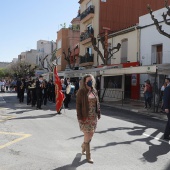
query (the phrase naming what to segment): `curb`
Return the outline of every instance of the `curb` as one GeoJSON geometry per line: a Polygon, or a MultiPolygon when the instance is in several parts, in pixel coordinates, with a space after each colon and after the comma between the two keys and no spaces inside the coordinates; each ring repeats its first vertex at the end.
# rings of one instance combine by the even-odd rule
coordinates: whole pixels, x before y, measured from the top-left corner
{"type": "Polygon", "coordinates": [[[115,106],[107,104],[101,103],[99,104],[102,106],[104,106],[113,108],[121,110],[128,111],[134,113],[143,115],[151,117],[155,119],[163,120],[166,121],[167,119],[167,118],[166,114],[164,114],[158,115],[157,113],[153,113],[149,112],[148,113],[144,112],[139,111],[141,110],[135,109],[130,109],[123,107],[115,106]]]}

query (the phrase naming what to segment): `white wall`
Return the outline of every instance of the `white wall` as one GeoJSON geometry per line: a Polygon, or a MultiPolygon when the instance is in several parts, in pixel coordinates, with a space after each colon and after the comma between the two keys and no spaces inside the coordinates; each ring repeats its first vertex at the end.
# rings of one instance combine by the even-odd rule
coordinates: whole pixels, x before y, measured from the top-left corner
{"type": "MultiPolygon", "coordinates": [[[[150,24],[153,24],[150,14],[146,14],[148,15],[141,16],[139,19],[139,26],[144,27],[144,28],[141,29],[141,36],[140,49],[141,53],[140,54],[142,65],[150,65],[151,63],[152,46],[162,44],[163,48],[163,63],[170,63],[170,39],[160,34],[156,28],[156,26],[150,24]],[[148,27],[145,27],[146,25],[148,27]]],[[[164,12],[168,11],[166,9],[162,9],[153,13],[158,20],[158,21],[162,21],[163,20],[162,16],[163,12],[164,12]]],[[[164,23],[161,23],[163,30],[164,30],[170,34],[170,26],[168,26],[164,23]]]]}
{"type": "MultiPolygon", "coordinates": [[[[36,56],[37,60],[37,64],[41,66],[39,62],[39,58],[43,59],[46,55],[49,55],[47,59],[50,60],[52,56],[51,54],[56,48],[56,43],[52,41],[43,40],[39,40],[38,42],[37,40],[37,54],[36,56]]],[[[44,66],[47,67],[47,63],[45,59],[44,66]]]]}
{"type": "MultiPolygon", "coordinates": [[[[135,30],[133,31],[119,35],[115,36],[111,38],[109,38],[108,43],[112,44],[111,45],[111,48],[116,47],[119,42],[120,44],[123,39],[128,39],[128,48],[127,61],[133,62],[137,62],[139,55],[138,57],[139,53],[139,40],[138,36],[139,34],[139,30],[135,30]]],[[[121,47],[120,49],[117,53],[116,52],[113,56],[111,60],[111,64],[120,64],[121,62],[121,49],[122,51],[121,47]]],[[[104,51],[102,47],[101,43],[99,43],[99,47],[100,51],[104,54],[104,51]]],[[[102,63],[100,56],[99,58],[99,65],[103,64],[103,61],[102,63]]],[[[115,52],[114,50],[113,52],[115,52]]]]}
{"type": "MultiPolygon", "coordinates": [[[[160,34],[156,28],[156,27],[157,26],[153,25],[153,21],[151,18],[150,14],[146,14],[148,15],[141,16],[139,19],[139,26],[142,27],[141,32],[140,51],[140,60],[143,66],[144,65],[151,65],[152,46],[162,44],[163,49],[162,50],[163,54],[162,59],[162,64],[166,63],[170,63],[170,39],[160,34]]],[[[163,21],[162,14],[168,10],[164,8],[154,12],[153,14],[158,21],[163,21]]],[[[161,23],[163,30],[170,34],[170,26],[168,26],[163,22],[161,23]]],[[[153,76],[145,75],[141,75],[141,83],[142,85],[147,78],[152,79],[153,79],[153,76]]]]}

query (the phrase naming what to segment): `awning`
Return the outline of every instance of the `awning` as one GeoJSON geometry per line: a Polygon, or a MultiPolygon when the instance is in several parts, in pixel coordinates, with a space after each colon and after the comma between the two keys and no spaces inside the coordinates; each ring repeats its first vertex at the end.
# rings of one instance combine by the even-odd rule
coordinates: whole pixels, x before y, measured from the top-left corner
{"type": "Polygon", "coordinates": [[[87,69],[79,70],[75,70],[65,71],[64,74],[65,77],[82,77],[86,74],[91,74],[95,76],[114,76],[118,75],[135,74],[155,74],[157,71],[157,74],[164,75],[170,75],[170,64],[162,64],[146,66],[139,66],[131,67],[121,68],[121,63],[120,65],[112,66],[106,66],[99,68],[87,69]]]}
{"type": "Polygon", "coordinates": [[[96,77],[97,76],[101,75],[100,74],[100,71],[103,70],[108,70],[112,69],[116,67],[117,69],[118,65],[115,66],[106,66],[98,68],[87,69],[79,70],[75,70],[65,71],[64,74],[65,72],[65,77],[82,77],[86,74],[91,74],[96,77]]]}
{"type": "Polygon", "coordinates": [[[170,75],[170,64],[158,64],[157,66],[158,74],[165,75],[170,75]]]}
{"type": "Polygon", "coordinates": [[[100,71],[100,75],[105,76],[111,76],[118,75],[133,74],[152,74],[156,73],[157,66],[155,65],[151,66],[139,66],[135,67],[119,68],[115,68],[107,70],[102,70],[100,71]]]}

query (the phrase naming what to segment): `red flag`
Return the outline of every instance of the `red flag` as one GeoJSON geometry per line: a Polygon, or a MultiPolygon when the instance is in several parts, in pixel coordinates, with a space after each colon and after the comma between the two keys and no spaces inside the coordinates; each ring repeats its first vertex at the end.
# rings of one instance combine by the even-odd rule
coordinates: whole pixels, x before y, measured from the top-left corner
{"type": "Polygon", "coordinates": [[[55,87],[56,101],[56,111],[59,112],[62,106],[64,99],[64,95],[62,91],[62,86],[61,81],[58,75],[57,67],[54,68],[55,82],[55,87]]]}

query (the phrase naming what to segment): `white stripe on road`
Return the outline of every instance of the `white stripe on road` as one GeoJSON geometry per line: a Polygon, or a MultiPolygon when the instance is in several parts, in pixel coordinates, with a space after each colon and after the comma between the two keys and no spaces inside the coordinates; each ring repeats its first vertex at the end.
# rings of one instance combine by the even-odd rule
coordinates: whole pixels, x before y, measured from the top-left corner
{"type": "Polygon", "coordinates": [[[150,135],[143,133],[143,135],[154,139],[158,141],[164,142],[169,144],[169,141],[164,140],[156,137],[154,137],[150,135]]]}

